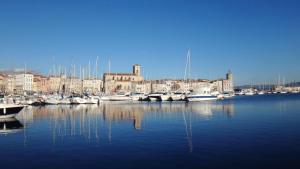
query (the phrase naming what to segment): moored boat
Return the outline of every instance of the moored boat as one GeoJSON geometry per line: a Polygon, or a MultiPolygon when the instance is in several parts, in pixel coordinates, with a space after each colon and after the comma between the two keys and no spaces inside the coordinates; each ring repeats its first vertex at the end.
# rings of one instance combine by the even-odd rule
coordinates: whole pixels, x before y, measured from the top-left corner
{"type": "Polygon", "coordinates": [[[179,101],[184,100],[185,96],[186,95],[182,92],[174,92],[176,93],[172,93],[170,97],[171,100],[174,101],[179,101]]]}
{"type": "Polygon", "coordinates": [[[210,88],[206,87],[205,87],[198,89],[198,90],[191,93],[186,96],[187,101],[191,102],[198,101],[204,101],[217,100],[218,98],[218,97],[211,94],[210,92],[210,88]]]}
{"type": "Polygon", "coordinates": [[[122,93],[118,93],[115,95],[109,96],[109,101],[130,101],[131,99],[131,97],[127,94],[122,93]]]}
{"type": "Polygon", "coordinates": [[[86,103],[86,99],[79,97],[74,97],[72,98],[71,99],[71,104],[85,104],[86,103]]]}
{"type": "Polygon", "coordinates": [[[148,95],[149,100],[152,101],[166,101],[170,99],[170,95],[166,93],[162,93],[158,92],[157,93],[153,93],[148,95]]]}
{"type": "Polygon", "coordinates": [[[7,104],[0,104],[0,118],[12,118],[16,116],[25,106],[23,105],[7,104]]]}

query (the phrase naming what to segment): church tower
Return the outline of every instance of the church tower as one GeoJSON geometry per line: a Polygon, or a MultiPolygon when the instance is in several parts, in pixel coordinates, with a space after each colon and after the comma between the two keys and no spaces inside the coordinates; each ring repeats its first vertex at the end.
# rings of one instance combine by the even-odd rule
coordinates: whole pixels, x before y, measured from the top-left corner
{"type": "Polygon", "coordinates": [[[233,75],[231,71],[229,70],[227,74],[226,75],[226,79],[232,81],[233,81],[233,75]]]}
{"type": "Polygon", "coordinates": [[[137,64],[133,65],[133,74],[137,76],[140,76],[141,74],[141,66],[137,64]]]}

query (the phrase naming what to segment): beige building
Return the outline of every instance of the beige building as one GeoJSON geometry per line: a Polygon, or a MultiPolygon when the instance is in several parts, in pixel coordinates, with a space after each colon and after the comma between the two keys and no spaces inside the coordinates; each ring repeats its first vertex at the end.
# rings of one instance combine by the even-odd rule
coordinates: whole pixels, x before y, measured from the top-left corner
{"type": "Polygon", "coordinates": [[[33,84],[33,90],[34,92],[43,93],[47,92],[48,87],[48,83],[47,78],[41,75],[34,75],[33,84]]]}
{"type": "Polygon", "coordinates": [[[62,80],[61,79],[63,78],[56,76],[51,76],[47,78],[47,92],[53,93],[58,92],[60,91],[61,87],[62,83],[61,85],[62,80]]]}
{"type": "Polygon", "coordinates": [[[103,77],[104,87],[104,92],[106,93],[125,92],[131,92],[132,90],[132,84],[134,83],[141,82],[145,79],[141,76],[141,66],[136,64],[134,66],[133,64],[133,69],[132,73],[104,73],[103,77]]]}
{"type": "Polygon", "coordinates": [[[6,78],[7,76],[3,74],[0,74],[0,93],[3,92],[5,92],[5,84],[6,78]]]}
{"type": "Polygon", "coordinates": [[[11,94],[15,92],[16,91],[15,86],[15,76],[13,75],[7,75],[6,79],[5,80],[5,92],[11,94]]]}
{"type": "Polygon", "coordinates": [[[151,82],[149,81],[144,81],[142,82],[132,82],[132,92],[137,93],[151,93],[151,82]]]}
{"type": "Polygon", "coordinates": [[[15,88],[18,94],[19,93],[20,93],[28,91],[33,91],[33,74],[24,73],[22,74],[17,74],[14,76],[15,80],[15,88]]]}
{"type": "Polygon", "coordinates": [[[103,84],[102,80],[98,79],[86,79],[82,81],[83,85],[82,83],[83,91],[96,94],[97,93],[101,92],[103,84]]]}
{"type": "Polygon", "coordinates": [[[233,92],[234,90],[233,79],[233,75],[230,70],[226,75],[226,79],[223,79],[215,80],[211,82],[214,90],[221,92],[219,93],[229,92],[233,92]]]}

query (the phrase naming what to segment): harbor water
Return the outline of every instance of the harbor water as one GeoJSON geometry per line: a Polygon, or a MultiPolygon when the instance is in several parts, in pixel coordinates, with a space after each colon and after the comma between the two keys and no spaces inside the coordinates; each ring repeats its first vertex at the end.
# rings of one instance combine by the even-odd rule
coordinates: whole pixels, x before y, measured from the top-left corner
{"type": "Polygon", "coordinates": [[[276,95],[237,96],[231,99],[206,102],[185,103],[184,102],[104,102],[99,105],[79,105],[75,106],[63,105],[36,107],[27,107],[14,119],[0,121],[1,131],[0,136],[1,168],[18,168],[26,169],[39,168],[43,169],[50,168],[70,168],[74,169],[81,168],[104,168],[108,169],[125,168],[162,168],[166,169],[187,168],[241,168],[245,169],[262,168],[300,168],[300,94],[278,94],[276,95]]]}

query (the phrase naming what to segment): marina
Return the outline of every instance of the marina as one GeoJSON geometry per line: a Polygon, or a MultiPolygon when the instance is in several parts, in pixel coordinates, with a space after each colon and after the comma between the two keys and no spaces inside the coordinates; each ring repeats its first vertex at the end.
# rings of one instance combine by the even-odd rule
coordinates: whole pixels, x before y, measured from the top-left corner
{"type": "Polygon", "coordinates": [[[240,168],[283,168],[296,165],[300,150],[297,145],[300,139],[300,129],[298,123],[300,116],[300,94],[271,94],[269,95],[237,96],[232,98],[218,101],[200,102],[103,102],[99,104],[63,105],[48,105],[41,107],[25,107],[15,118],[0,122],[0,147],[2,151],[6,152],[6,156],[2,156],[3,167],[13,168],[44,168],[49,163],[56,168],[83,168],[89,165],[91,169],[104,167],[113,169],[122,167],[131,168],[154,168],[163,166],[165,168],[207,168],[226,168],[234,165],[240,168]],[[26,166],[22,165],[31,159],[36,159],[26,166]],[[11,156],[21,156],[22,158],[12,159],[11,156]],[[176,160],[179,156],[182,160],[176,160]],[[251,163],[253,159],[257,163],[251,163]],[[285,160],[281,161],[284,155],[285,160]]]}
{"type": "Polygon", "coordinates": [[[1,0],[0,5],[0,147],[0,160],[2,169],[300,169],[300,66],[300,1],[294,0],[241,0],[174,0],[106,0],[90,1],[78,0],[74,1],[62,0],[1,0]]]}

